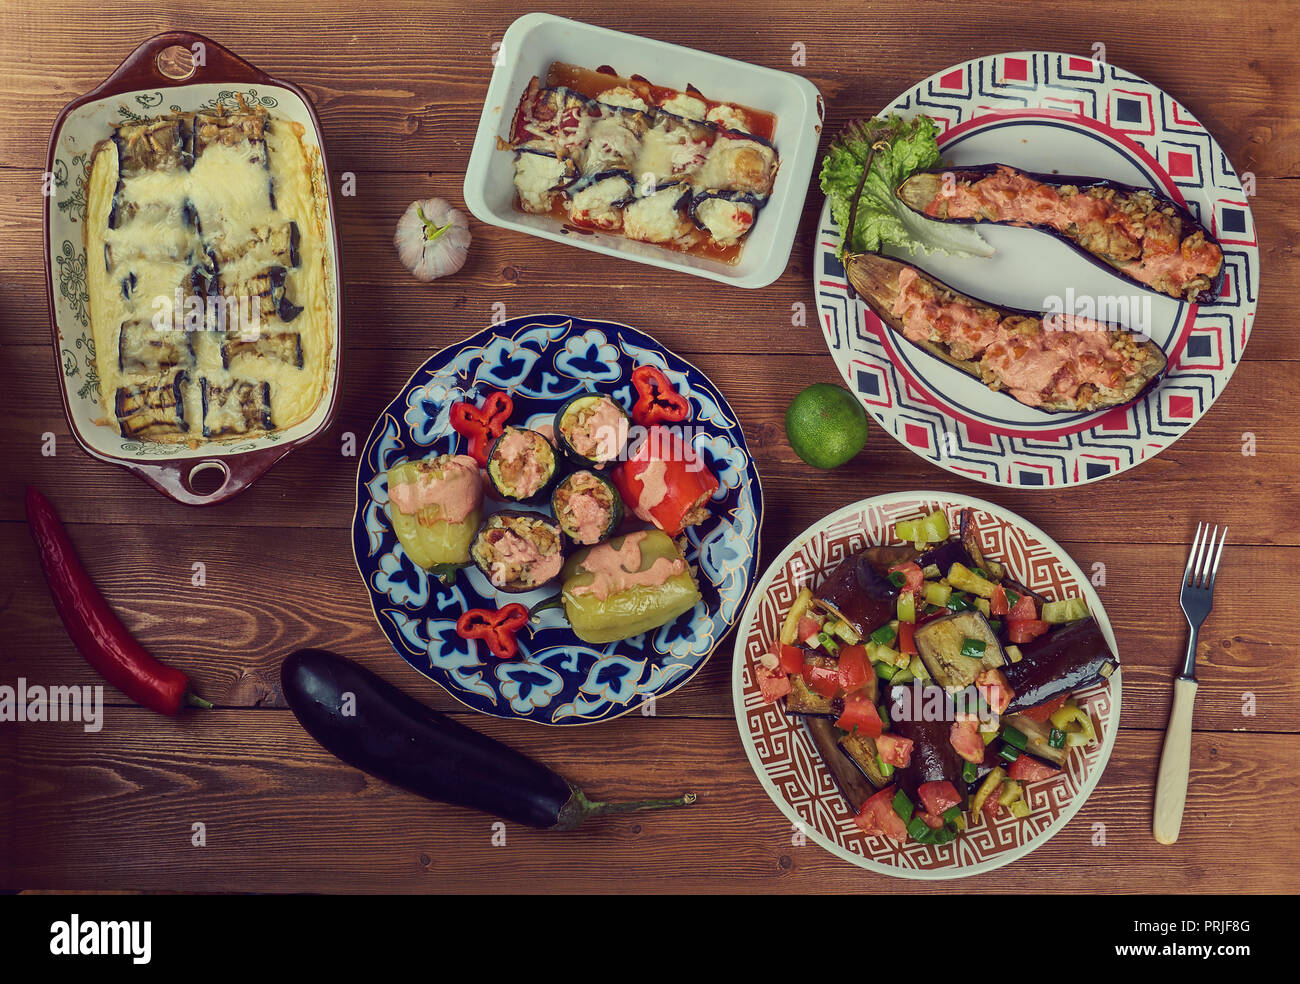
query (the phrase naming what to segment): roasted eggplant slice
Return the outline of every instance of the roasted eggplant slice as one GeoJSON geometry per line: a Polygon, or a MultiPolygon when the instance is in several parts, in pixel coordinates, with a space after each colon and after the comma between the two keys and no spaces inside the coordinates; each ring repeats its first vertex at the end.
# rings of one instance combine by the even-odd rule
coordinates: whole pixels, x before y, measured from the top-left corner
{"type": "Polygon", "coordinates": [[[205,377],[200,379],[203,437],[213,439],[245,434],[260,430],[270,430],[274,428],[269,382],[236,378],[226,385],[217,385],[205,377]]]}
{"type": "Polygon", "coordinates": [[[153,441],[175,441],[179,435],[188,433],[190,429],[186,416],[182,389],[189,376],[182,370],[170,381],[158,386],[143,385],[119,388],[115,395],[114,408],[122,436],[130,440],[153,441]]]}
{"type": "Polygon", "coordinates": [[[982,670],[1002,667],[1005,660],[996,635],[981,613],[971,610],[932,619],[916,627],[914,638],[919,655],[935,681],[951,693],[974,684],[982,670]]]}
{"type": "Polygon", "coordinates": [[[1003,673],[1014,694],[1007,710],[1013,712],[1037,706],[1092,684],[1110,673],[1120,662],[1112,652],[1095,618],[1089,617],[1064,626],[1020,647],[1022,660],[1003,666],[1003,673]]]}
{"type": "Polygon", "coordinates": [[[942,707],[951,710],[952,702],[938,687],[891,687],[891,732],[913,742],[909,766],[896,769],[893,778],[914,804],[919,803],[918,788],[925,783],[949,781],[958,793],[965,796],[967,786],[963,779],[964,761],[951,743],[952,713],[943,713],[938,720],[926,720],[930,716],[922,710],[927,707],[942,707]],[[900,695],[899,690],[909,691],[900,695]]]}
{"type": "Polygon", "coordinates": [[[223,368],[229,369],[241,358],[260,359],[292,366],[301,370],[304,365],[301,334],[292,332],[266,332],[247,339],[236,334],[223,341],[220,347],[223,368]]]}
{"type": "Polygon", "coordinates": [[[766,202],[766,196],[757,195],[747,191],[731,190],[727,191],[707,191],[699,193],[690,201],[689,214],[698,228],[707,232],[714,242],[723,245],[732,245],[747,235],[756,220],[758,212],[766,202]]]}
{"type": "Polygon", "coordinates": [[[119,350],[118,357],[119,369],[124,373],[165,373],[177,367],[193,367],[194,357],[190,333],[183,331],[166,331],[155,328],[150,322],[132,320],[122,324],[119,334],[119,350]]]}
{"type": "Polygon", "coordinates": [[[861,762],[847,753],[847,749],[842,752],[843,740],[830,720],[820,717],[805,717],[804,723],[823,761],[828,768],[839,789],[856,813],[876,791],[875,786],[864,778],[864,770],[861,762]]]}
{"type": "MultiPolygon", "coordinates": [[[[890,785],[891,778],[885,776],[881,770],[876,743],[871,736],[855,732],[851,734],[841,734],[838,745],[844,755],[848,756],[876,790],[890,785]]],[[[825,726],[830,727],[830,722],[824,720],[820,722],[825,726]]],[[[811,729],[814,719],[809,719],[808,724],[811,729]]],[[[830,756],[823,754],[830,762],[830,756]]],[[[854,805],[860,807],[860,802],[854,805]]]]}
{"type": "Polygon", "coordinates": [[[907,263],[874,254],[854,254],[845,261],[848,280],[876,315],[895,333],[997,391],[1004,392],[1025,405],[1047,412],[1091,412],[1131,403],[1151,387],[1166,367],[1166,356],[1157,345],[1117,326],[1084,319],[1001,307],[961,293],[907,263]]]}
{"type": "Polygon", "coordinates": [[[533,214],[549,214],[563,192],[578,176],[577,163],[570,157],[562,157],[553,151],[525,147],[516,152],[514,180],[520,206],[526,212],[533,214]]]}
{"type": "Polygon", "coordinates": [[[860,637],[864,638],[893,618],[896,608],[898,591],[872,563],[870,555],[864,552],[843,560],[816,590],[813,603],[849,624],[860,637]]]}
{"type": "MultiPolygon", "coordinates": [[[[831,717],[838,717],[843,711],[844,703],[841,698],[828,698],[811,689],[801,674],[793,674],[789,677],[791,684],[791,692],[786,698],[786,709],[788,713],[799,715],[815,715],[831,717]]],[[[815,654],[812,650],[805,650],[805,664],[816,668],[834,671],[838,666],[838,660],[815,654]]]]}
{"type": "Polygon", "coordinates": [[[1002,163],[969,167],[936,169],[914,173],[896,191],[898,198],[915,211],[930,218],[950,222],[984,222],[1041,229],[1064,241],[1079,253],[1147,289],[1202,304],[1215,302],[1223,277],[1223,251],[1214,236],[1183,207],[1152,190],[1103,179],[1042,174],[1018,170],[1002,163]]]}

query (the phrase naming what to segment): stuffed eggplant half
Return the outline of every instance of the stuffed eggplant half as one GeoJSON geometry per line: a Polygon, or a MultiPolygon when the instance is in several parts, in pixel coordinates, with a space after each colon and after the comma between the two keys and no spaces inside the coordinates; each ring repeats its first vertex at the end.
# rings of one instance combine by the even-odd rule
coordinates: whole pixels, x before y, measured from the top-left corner
{"type": "Polygon", "coordinates": [[[1002,564],[983,555],[969,510],[962,510],[959,532],[952,536],[946,513],[939,511],[896,524],[895,534],[904,544],[869,548],[844,560],[814,588],[803,588],[786,615],[777,640],[756,671],[761,693],[768,703],[784,698],[787,713],[820,720],[809,730],[863,830],[902,842],[945,843],[975,823],[1031,813],[1024,787],[1060,773],[1072,749],[1098,740],[1093,719],[1073,694],[1109,676],[1119,664],[1082,596],[1051,601],[1026,589],[1002,564]],[[868,781],[866,788],[845,768],[848,762],[868,781]]]}
{"type": "Polygon", "coordinates": [[[1048,315],[1003,307],[963,294],[907,263],[875,254],[854,254],[844,264],[850,284],[888,328],[998,392],[1006,393],[1025,405],[1047,412],[1090,412],[1129,404],[1149,388],[1166,368],[1166,356],[1154,342],[1111,324],[1065,315],[1048,315]]]}
{"type": "Polygon", "coordinates": [[[1053,234],[1086,257],[1103,265],[1148,290],[1199,303],[1213,303],[1223,277],[1223,251],[1212,233],[1193,218],[1185,208],[1147,188],[1140,188],[1104,179],[1048,175],[1017,170],[1004,164],[920,171],[907,178],[896,190],[897,197],[912,210],[933,219],[950,222],[978,222],[1038,228],[1053,234]]]}
{"type": "Polygon", "coordinates": [[[540,513],[517,510],[503,510],[488,517],[472,543],[470,553],[474,563],[496,589],[510,593],[522,593],[544,586],[559,576],[563,566],[563,545],[560,527],[552,519],[540,513]]]}

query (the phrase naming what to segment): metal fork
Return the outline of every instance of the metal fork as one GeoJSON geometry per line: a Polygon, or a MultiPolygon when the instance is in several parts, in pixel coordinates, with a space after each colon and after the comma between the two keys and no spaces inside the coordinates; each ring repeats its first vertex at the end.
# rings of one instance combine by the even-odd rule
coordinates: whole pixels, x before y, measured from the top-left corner
{"type": "Polygon", "coordinates": [[[1157,782],[1153,831],[1158,843],[1169,844],[1176,842],[1180,830],[1188,785],[1193,705],[1196,692],[1195,663],[1199,629],[1212,608],[1214,586],[1227,530],[1198,523],[1196,536],[1182,580],[1180,604],[1190,629],[1185,659],[1180,675],[1175,679],[1173,705],[1164,742],[1157,782]]]}

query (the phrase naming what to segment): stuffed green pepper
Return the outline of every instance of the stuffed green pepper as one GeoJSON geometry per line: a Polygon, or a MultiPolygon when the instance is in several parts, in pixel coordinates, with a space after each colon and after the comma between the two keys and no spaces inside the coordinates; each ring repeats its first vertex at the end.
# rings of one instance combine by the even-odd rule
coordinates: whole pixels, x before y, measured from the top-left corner
{"type": "Polygon", "coordinates": [[[470,560],[470,546],[482,521],[482,487],[477,464],[472,458],[461,455],[441,455],[421,460],[404,462],[390,468],[387,475],[390,520],[404,551],[416,564],[431,569],[446,565],[463,565],[470,560]]]}
{"type": "Polygon", "coordinates": [[[629,638],[667,624],[691,609],[702,599],[686,560],[674,540],[659,530],[635,532],[597,545],[575,555],[565,567],[562,595],[567,617],[575,634],[586,642],[600,644],[629,638]]]}

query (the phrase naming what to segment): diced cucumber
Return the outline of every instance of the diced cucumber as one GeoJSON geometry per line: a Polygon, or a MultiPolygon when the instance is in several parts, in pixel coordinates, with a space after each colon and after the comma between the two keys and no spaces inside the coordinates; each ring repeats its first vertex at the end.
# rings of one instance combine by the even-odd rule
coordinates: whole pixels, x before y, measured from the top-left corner
{"type": "Polygon", "coordinates": [[[897,608],[898,620],[913,623],[916,621],[915,598],[914,594],[910,591],[899,594],[897,608]]]}
{"type": "Polygon", "coordinates": [[[1072,597],[1063,600],[1047,602],[1042,605],[1042,620],[1052,624],[1061,624],[1075,621],[1088,617],[1089,612],[1086,601],[1081,597],[1072,597]]]}
{"type": "Polygon", "coordinates": [[[925,599],[928,604],[938,607],[945,607],[952,593],[952,589],[949,585],[934,581],[926,581],[925,586],[925,599]]]}

